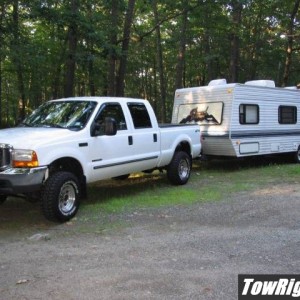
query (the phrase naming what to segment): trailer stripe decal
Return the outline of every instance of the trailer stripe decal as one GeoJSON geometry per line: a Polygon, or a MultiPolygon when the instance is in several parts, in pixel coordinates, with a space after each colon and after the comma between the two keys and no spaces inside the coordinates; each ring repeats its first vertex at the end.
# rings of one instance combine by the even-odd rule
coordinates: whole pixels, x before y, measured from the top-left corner
{"type": "MultiPolygon", "coordinates": [[[[290,131],[262,131],[261,132],[255,131],[235,131],[231,132],[231,139],[232,138],[240,138],[238,139],[247,138],[253,138],[258,137],[256,138],[267,137],[272,137],[293,136],[300,136],[300,130],[290,131]]],[[[204,133],[201,135],[205,138],[213,138],[228,139],[230,136],[230,134],[227,132],[222,135],[216,134],[210,134],[204,133]]]]}
{"type": "Polygon", "coordinates": [[[271,130],[273,131],[265,131],[261,132],[253,131],[248,131],[244,132],[240,131],[235,131],[231,133],[231,137],[234,138],[244,138],[251,137],[249,138],[260,137],[272,137],[291,136],[300,136],[300,132],[299,130],[291,131],[275,131],[271,130]]]}

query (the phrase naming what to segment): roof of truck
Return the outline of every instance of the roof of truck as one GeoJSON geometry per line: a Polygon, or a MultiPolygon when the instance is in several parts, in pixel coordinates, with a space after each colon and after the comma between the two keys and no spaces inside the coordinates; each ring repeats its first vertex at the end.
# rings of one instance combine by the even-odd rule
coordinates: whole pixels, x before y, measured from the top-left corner
{"type": "Polygon", "coordinates": [[[145,99],[135,98],[123,97],[119,97],[101,96],[81,96],[79,97],[71,97],[56,99],[50,100],[53,101],[94,101],[98,102],[107,101],[109,100],[110,102],[117,101],[137,101],[142,102],[146,101],[145,99]]]}

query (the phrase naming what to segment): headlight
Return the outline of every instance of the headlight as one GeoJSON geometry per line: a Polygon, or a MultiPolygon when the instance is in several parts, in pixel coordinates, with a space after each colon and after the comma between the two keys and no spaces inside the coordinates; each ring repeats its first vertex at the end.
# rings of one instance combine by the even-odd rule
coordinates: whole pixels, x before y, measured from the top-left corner
{"type": "Polygon", "coordinates": [[[35,151],[31,150],[13,149],[12,152],[12,166],[16,168],[32,167],[36,167],[39,166],[37,155],[35,151]]]}

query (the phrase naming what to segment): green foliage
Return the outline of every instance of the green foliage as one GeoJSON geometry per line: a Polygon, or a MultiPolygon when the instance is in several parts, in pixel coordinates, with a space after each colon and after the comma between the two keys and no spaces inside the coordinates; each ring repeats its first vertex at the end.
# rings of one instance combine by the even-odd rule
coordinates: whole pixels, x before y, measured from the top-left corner
{"type": "MultiPolygon", "coordinates": [[[[127,67],[125,71],[125,96],[148,98],[157,112],[161,110],[161,95],[158,64],[157,58],[156,27],[160,28],[166,99],[166,118],[170,120],[176,76],[176,68],[182,35],[186,35],[183,82],[185,86],[203,85],[215,78],[231,78],[230,69],[232,46],[230,40],[233,33],[237,40],[237,76],[239,82],[254,79],[274,79],[278,85],[282,83],[287,48],[288,28],[290,24],[290,16],[296,1],[252,0],[238,1],[243,7],[239,23],[233,18],[235,1],[215,1],[195,0],[176,2],[169,0],[157,1],[158,24],[156,25],[151,0],[137,0],[135,4],[135,13],[131,29],[129,50],[123,53],[122,48],[124,26],[128,1],[122,0],[82,0],[15,1],[0,1],[0,126],[6,126],[16,119],[24,102],[27,110],[31,110],[46,100],[63,96],[67,77],[68,61],[71,57],[75,64],[73,88],[75,95],[104,95],[108,94],[109,79],[113,75],[117,83],[118,68],[122,59],[127,57],[127,67]],[[76,43],[70,53],[70,31],[76,25],[76,43]],[[187,26],[183,33],[183,13],[187,11],[187,26]],[[112,61],[115,65],[115,69],[109,69],[112,61]],[[113,7],[117,9],[112,17],[113,7]]],[[[292,62],[288,80],[289,85],[298,84],[299,55],[299,14],[294,23],[292,62]]]]}

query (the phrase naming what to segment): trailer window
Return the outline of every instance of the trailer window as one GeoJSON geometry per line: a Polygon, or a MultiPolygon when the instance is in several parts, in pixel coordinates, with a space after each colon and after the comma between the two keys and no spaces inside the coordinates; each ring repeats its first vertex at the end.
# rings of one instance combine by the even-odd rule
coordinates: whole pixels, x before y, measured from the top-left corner
{"type": "Polygon", "coordinates": [[[293,106],[279,106],[278,111],[278,118],[279,124],[296,124],[297,122],[297,107],[293,106]]]}
{"type": "Polygon", "coordinates": [[[197,123],[200,125],[220,125],[222,122],[223,114],[223,110],[224,102],[206,102],[208,103],[183,104],[179,106],[178,110],[177,121],[182,124],[197,123]]]}
{"type": "Polygon", "coordinates": [[[240,124],[258,124],[259,122],[259,107],[258,105],[250,104],[241,104],[239,108],[239,116],[240,124]]]}
{"type": "Polygon", "coordinates": [[[128,107],[130,111],[134,125],[135,129],[150,128],[152,128],[151,120],[146,107],[143,103],[128,103],[128,107]]]}

